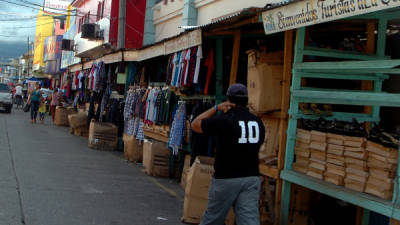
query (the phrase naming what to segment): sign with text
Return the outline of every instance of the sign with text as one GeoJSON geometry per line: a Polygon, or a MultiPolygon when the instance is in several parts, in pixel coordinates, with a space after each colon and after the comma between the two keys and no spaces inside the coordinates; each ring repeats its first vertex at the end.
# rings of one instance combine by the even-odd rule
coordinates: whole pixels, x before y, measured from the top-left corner
{"type": "Polygon", "coordinates": [[[202,33],[200,29],[198,29],[190,32],[181,36],[165,42],[164,46],[165,50],[165,55],[166,55],[197,46],[202,44],[202,33]]]}
{"type": "Polygon", "coordinates": [[[68,7],[71,3],[73,1],[69,0],[45,0],[44,3],[44,10],[45,12],[56,13],[67,13],[68,7]]]}
{"type": "Polygon", "coordinates": [[[349,17],[373,12],[392,8],[400,6],[400,0],[323,0],[305,0],[263,12],[262,16],[265,33],[270,34],[321,23],[349,17]]]}

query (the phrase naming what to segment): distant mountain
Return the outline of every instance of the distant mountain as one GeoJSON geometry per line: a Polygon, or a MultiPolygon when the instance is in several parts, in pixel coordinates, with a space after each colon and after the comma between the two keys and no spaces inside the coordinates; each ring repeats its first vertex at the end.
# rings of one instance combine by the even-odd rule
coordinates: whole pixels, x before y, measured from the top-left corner
{"type": "Polygon", "coordinates": [[[10,58],[15,58],[20,56],[26,53],[27,51],[27,43],[21,42],[16,42],[0,41],[0,62],[8,62],[10,58]]]}

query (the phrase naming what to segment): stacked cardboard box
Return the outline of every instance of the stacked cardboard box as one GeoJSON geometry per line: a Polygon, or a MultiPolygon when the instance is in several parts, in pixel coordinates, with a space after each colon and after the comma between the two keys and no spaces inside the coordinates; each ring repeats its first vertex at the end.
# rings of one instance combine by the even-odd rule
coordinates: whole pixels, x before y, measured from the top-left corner
{"type": "Polygon", "coordinates": [[[307,173],[307,175],[320,179],[324,179],[324,174],[326,170],[326,158],[327,142],[326,144],[327,137],[326,133],[316,131],[312,131],[310,132],[311,136],[311,141],[309,146],[310,152],[310,162],[309,167],[307,173]]]}
{"type": "Polygon", "coordinates": [[[327,167],[326,171],[324,175],[325,177],[325,181],[338,185],[344,185],[345,169],[344,146],[343,147],[344,141],[344,136],[340,135],[328,133],[327,136],[327,163],[326,167],[327,167]]]}
{"type": "Polygon", "coordinates": [[[293,169],[296,171],[303,173],[307,173],[309,165],[310,160],[309,162],[310,152],[309,145],[311,141],[311,135],[310,131],[299,129],[297,129],[296,141],[295,150],[296,161],[293,164],[293,169]]]}
{"type": "Polygon", "coordinates": [[[388,148],[378,144],[368,141],[366,147],[367,152],[368,150],[368,158],[367,163],[370,171],[370,175],[368,178],[365,190],[366,193],[372,194],[380,197],[384,199],[391,199],[393,191],[393,179],[395,175],[398,161],[398,151],[395,149],[388,148]]]}
{"type": "Polygon", "coordinates": [[[345,187],[358,191],[363,192],[365,188],[366,182],[369,175],[368,168],[366,164],[367,154],[365,150],[365,145],[366,139],[361,137],[356,137],[344,136],[344,153],[346,165],[345,187]]]}

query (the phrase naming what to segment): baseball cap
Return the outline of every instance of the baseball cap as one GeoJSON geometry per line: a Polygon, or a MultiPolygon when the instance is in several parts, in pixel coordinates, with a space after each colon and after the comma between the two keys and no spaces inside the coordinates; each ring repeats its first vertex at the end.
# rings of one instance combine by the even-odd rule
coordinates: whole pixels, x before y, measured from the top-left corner
{"type": "Polygon", "coordinates": [[[248,96],[248,92],[247,88],[243,84],[235,83],[236,84],[232,84],[228,89],[226,94],[228,97],[232,97],[237,96],[246,97],[248,96]]]}

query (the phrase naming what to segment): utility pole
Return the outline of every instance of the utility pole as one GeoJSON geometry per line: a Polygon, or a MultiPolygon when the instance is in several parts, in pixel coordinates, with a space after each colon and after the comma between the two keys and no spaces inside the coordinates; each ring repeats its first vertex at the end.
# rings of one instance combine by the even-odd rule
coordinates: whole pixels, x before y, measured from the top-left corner
{"type": "Polygon", "coordinates": [[[27,74],[29,78],[30,64],[30,44],[29,37],[28,35],[27,42],[28,55],[27,66],[27,74]]]}
{"type": "Polygon", "coordinates": [[[117,47],[118,49],[122,49],[125,48],[126,21],[126,1],[128,0],[119,0],[119,9],[118,28],[118,40],[117,47]]]}

